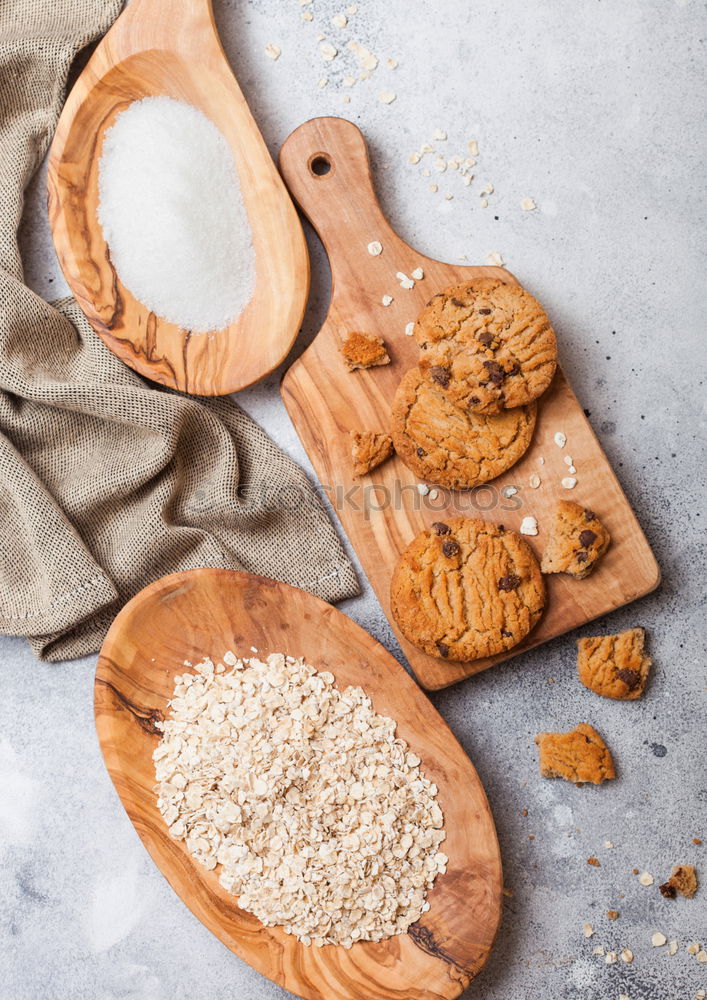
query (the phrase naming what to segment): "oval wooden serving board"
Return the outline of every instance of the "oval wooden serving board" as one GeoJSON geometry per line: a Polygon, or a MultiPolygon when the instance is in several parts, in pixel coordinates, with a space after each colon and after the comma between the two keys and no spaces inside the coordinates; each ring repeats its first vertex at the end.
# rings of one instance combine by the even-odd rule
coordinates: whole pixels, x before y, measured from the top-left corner
{"type": "Polygon", "coordinates": [[[502,879],[498,842],[484,790],[471,763],[438,713],[397,661],[364,630],[327,603],[293,587],[253,575],[217,569],[203,569],[169,575],[144,589],[121,610],[107,635],[98,663],[95,685],[96,727],[105,763],[126,810],[153,859],[185,904],[226,946],[267,977],[307,1000],[438,1000],[457,997],[485,964],[500,920],[502,879]],[[229,650],[248,657],[255,646],[262,657],[275,651],[302,657],[316,669],[332,671],[339,686],[362,685],[377,711],[398,721],[398,733],[421,758],[424,771],[437,785],[447,833],[443,849],[450,859],[446,874],[439,876],[429,897],[430,909],[407,933],[378,943],[357,943],[348,951],[340,947],[308,948],[279,928],[264,926],[219,885],[217,872],[208,872],[190,855],[182,842],[173,841],[157,808],[152,753],[160,737],[154,722],[164,718],[176,675],[185,672],[184,659],[198,664],[206,655],[217,659],[229,650]]]}
{"type": "Polygon", "coordinates": [[[388,431],[393,397],[403,374],[418,362],[418,347],[404,331],[434,294],[450,284],[485,275],[513,283],[518,281],[504,268],[456,266],[429,259],[404,244],[384,217],[374,192],[364,137],[350,121],[323,117],[302,125],[287,140],[280,153],[280,169],[292,194],[320,236],[331,262],[333,289],[328,317],[313,343],[291,367],[282,382],[283,400],[326,492],[332,502],[420,683],[428,689],[442,688],[615,609],[653,590],[659,582],[659,569],[634,514],[568,382],[561,371],[540,401],[533,445],[518,464],[490,484],[468,491],[432,490],[421,496],[416,478],[396,456],[359,481],[352,478],[349,431],[356,430],[388,431]],[[421,529],[438,520],[460,514],[492,520],[517,530],[525,515],[537,517],[540,535],[526,539],[540,557],[556,502],[565,497],[595,509],[612,534],[612,546],[592,576],[582,582],[560,574],[546,577],[549,601],[543,619],[525,641],[506,654],[465,663],[447,662],[424,654],[404,639],[391,616],[389,588],[392,572],[402,550],[421,529]],[[347,372],[339,352],[340,344],[353,329],[383,336],[393,363],[363,371],[347,372]],[[564,456],[571,455],[577,470],[578,486],[570,492],[559,484],[567,474],[564,456]],[[409,274],[420,266],[425,276],[410,290],[401,289],[395,273],[409,274]],[[372,240],[382,243],[383,253],[372,257],[366,248],[372,240]],[[553,441],[558,430],[567,436],[567,446],[561,450],[553,441]],[[541,477],[542,485],[533,491],[527,483],[534,472],[541,477]],[[506,500],[500,491],[513,485],[518,493],[506,500]],[[392,305],[382,306],[383,295],[394,296],[392,305]]]}
{"type": "Polygon", "coordinates": [[[215,25],[210,0],[132,0],[94,52],[72,90],[61,115],[50,152],[48,180],[49,216],[58,259],[72,292],[97,333],[114,353],[140,374],[165,385],[199,395],[223,395],[244,388],[272,371],[286,356],[299,330],[309,290],[309,260],[300,221],[224,54],[215,25]],[[99,161],[105,132],[131,103],[147,96],[168,96],[199,108],[221,130],[233,153],[252,233],[256,262],[256,281],[253,296],[241,315],[225,330],[194,334],[153,314],[118,280],[97,217],[99,161]]]}

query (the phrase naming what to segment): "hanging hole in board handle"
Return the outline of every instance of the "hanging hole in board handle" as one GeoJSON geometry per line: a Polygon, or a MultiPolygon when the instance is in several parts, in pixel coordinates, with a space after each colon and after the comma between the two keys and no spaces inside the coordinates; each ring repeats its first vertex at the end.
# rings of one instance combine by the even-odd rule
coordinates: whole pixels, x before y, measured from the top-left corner
{"type": "Polygon", "coordinates": [[[310,173],[319,178],[326,176],[333,172],[334,167],[329,157],[323,153],[317,153],[312,156],[309,161],[309,167],[310,173]]]}

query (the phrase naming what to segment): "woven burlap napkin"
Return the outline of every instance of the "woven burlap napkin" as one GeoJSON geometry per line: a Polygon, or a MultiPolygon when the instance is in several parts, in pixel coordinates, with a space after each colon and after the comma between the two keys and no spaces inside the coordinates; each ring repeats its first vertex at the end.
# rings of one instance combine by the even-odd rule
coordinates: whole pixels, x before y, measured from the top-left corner
{"type": "Polygon", "coordinates": [[[72,658],[96,651],[120,605],[150,581],[176,570],[208,566],[243,569],[284,580],[332,601],[358,593],[358,583],[328,517],[306,476],[231,399],[205,400],[161,389],[140,378],[113,356],[93,332],[71,299],[50,306],[24,285],[17,238],[25,188],[49,146],[65,92],[68,72],[76,53],[105,32],[119,12],[121,0],[2,0],[0,7],[0,633],[26,636],[37,656],[51,661],[72,658]]]}

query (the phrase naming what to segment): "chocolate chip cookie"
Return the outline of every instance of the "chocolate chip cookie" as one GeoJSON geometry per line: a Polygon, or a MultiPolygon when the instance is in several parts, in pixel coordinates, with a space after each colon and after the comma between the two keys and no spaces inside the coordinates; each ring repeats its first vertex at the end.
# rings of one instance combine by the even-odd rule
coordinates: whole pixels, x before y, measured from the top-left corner
{"type": "Polygon", "coordinates": [[[652,661],[644,651],[644,629],[635,628],[613,635],[583,638],[578,640],[578,658],[577,662],[579,678],[582,684],[596,693],[612,699],[631,700],[637,699],[643,693],[652,661]]]}
{"type": "Polygon", "coordinates": [[[589,723],[582,723],[568,733],[550,732],[541,733],[534,739],[539,748],[541,776],[550,778],[557,777],[578,784],[588,783],[599,784],[616,777],[611,753],[599,733],[589,723]]]}
{"type": "Polygon", "coordinates": [[[468,661],[509,650],[524,638],[539,621],[545,604],[545,590],[537,560],[525,540],[502,526],[481,520],[458,517],[435,523],[416,537],[403,552],[394,571],[391,584],[392,613],[405,637],[424,652],[442,659],[468,661]]]}
{"type": "Polygon", "coordinates": [[[351,435],[352,458],[354,478],[359,478],[368,473],[392,456],[394,452],[392,438],[387,434],[368,431],[353,431],[351,435]]]}
{"type": "Polygon", "coordinates": [[[391,432],[396,450],[406,465],[419,477],[440,485],[455,489],[469,488],[493,479],[513,465],[526,451],[531,441],[536,419],[536,404],[506,410],[496,415],[479,414],[457,407],[439,386],[425,378],[419,368],[414,368],[404,376],[397,390],[393,405],[391,432]]]}
{"type": "Polygon", "coordinates": [[[556,573],[563,572],[582,579],[588,576],[597,562],[609,546],[611,539],[609,533],[593,511],[572,501],[560,501],[557,506],[554,521],[546,548],[542,555],[541,568],[544,573],[556,573]]]}
{"type": "Polygon", "coordinates": [[[474,412],[491,414],[530,403],[545,391],[553,378],[557,362],[556,337],[546,314],[538,302],[521,287],[491,278],[479,278],[463,284],[452,286],[437,294],[420,313],[414,328],[414,334],[421,349],[419,364],[426,377],[433,382],[457,405],[474,412]]]}

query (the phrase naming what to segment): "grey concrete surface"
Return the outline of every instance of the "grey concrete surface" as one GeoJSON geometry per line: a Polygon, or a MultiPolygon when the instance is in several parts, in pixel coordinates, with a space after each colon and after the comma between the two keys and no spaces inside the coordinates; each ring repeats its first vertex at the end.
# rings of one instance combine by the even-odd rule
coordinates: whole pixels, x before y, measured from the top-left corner
{"type": "MultiPolygon", "coordinates": [[[[630,705],[603,700],[582,689],[575,678],[573,634],[432,697],[480,771],[498,826],[509,895],[495,952],[463,1000],[690,1000],[707,987],[707,968],[685,951],[690,940],[705,944],[705,886],[695,900],[663,900],[656,889],[676,862],[695,863],[707,884],[704,849],[692,841],[705,835],[704,704],[704,417],[705,313],[701,61],[706,19],[698,0],[611,0],[463,3],[453,0],[361,0],[345,31],[330,24],[346,2],[313,0],[313,22],[303,22],[297,0],[214,0],[225,47],[273,153],[294,126],[318,114],[343,114],[365,128],[383,205],[403,237],[432,256],[478,262],[495,250],[545,304],[560,336],[562,362],[653,545],[664,575],[657,593],[581,631],[585,635],[640,624],[648,628],[655,667],[646,697],[630,705]],[[569,727],[586,718],[605,734],[618,760],[619,780],[598,789],[539,779],[533,737],[538,730],[569,727]],[[474,185],[464,189],[456,176],[426,179],[406,158],[439,128],[447,130],[450,156],[476,137],[481,150],[474,185]],[[372,78],[347,90],[341,82],[354,65],[342,42],[353,37],[382,58],[372,78]],[[634,963],[607,965],[591,948],[634,951],[634,963]],[[317,32],[333,40],[342,53],[327,67],[318,51],[317,32]],[[676,956],[650,944],[655,930],[680,943],[676,956]],[[496,187],[487,210],[479,207],[479,192],[489,181],[496,187]],[[640,886],[632,868],[653,873],[656,885],[640,886]],[[268,41],[283,49],[276,63],[263,54],[268,41]],[[518,203],[528,194],[539,210],[525,214],[518,203]],[[393,105],[378,102],[380,89],[398,93],[393,105]],[[589,941],[581,934],[584,921],[596,927],[589,941]],[[621,911],[617,922],[606,920],[608,908],[621,911]]],[[[13,1000],[270,1000],[288,995],[237,960],[191,916],[147,857],[104,771],[92,725],[92,659],[52,666],[35,662],[22,641],[0,639],[0,995],[13,1000]]],[[[29,194],[23,232],[28,281],[47,298],[64,292],[47,231],[41,176],[29,194]]],[[[308,464],[278,397],[278,373],[239,398],[286,450],[308,464]]],[[[326,260],[312,237],[313,295],[295,356],[315,333],[326,309],[329,282],[326,260]]],[[[362,596],[343,609],[401,655],[364,577],[362,596]]]]}

